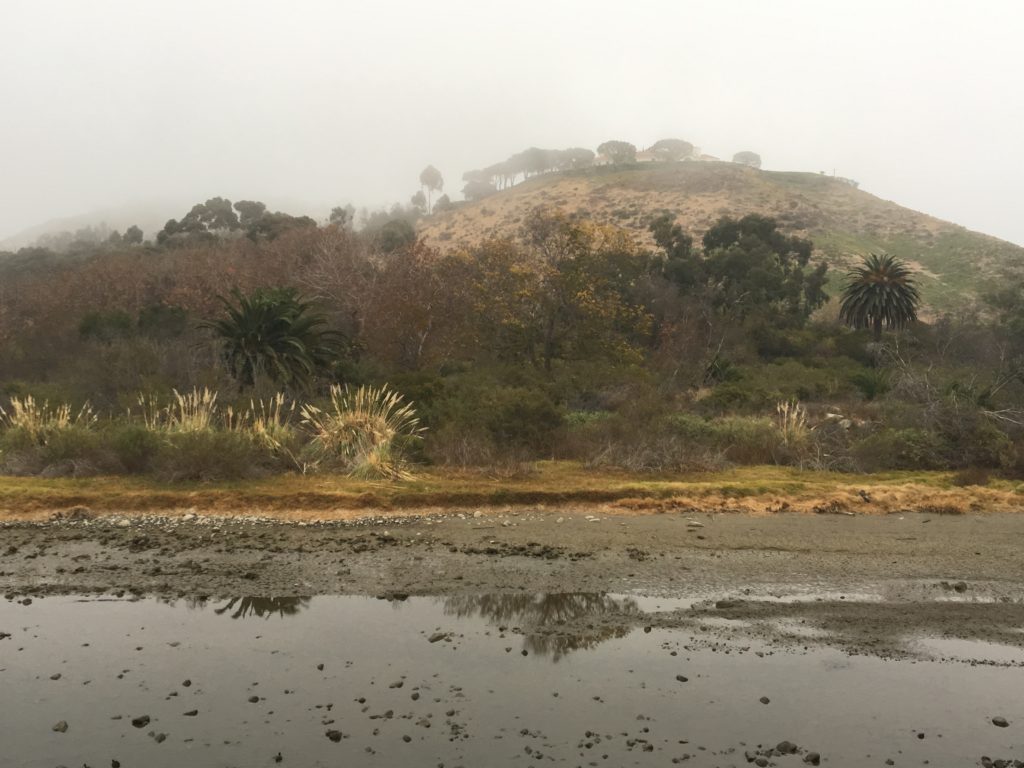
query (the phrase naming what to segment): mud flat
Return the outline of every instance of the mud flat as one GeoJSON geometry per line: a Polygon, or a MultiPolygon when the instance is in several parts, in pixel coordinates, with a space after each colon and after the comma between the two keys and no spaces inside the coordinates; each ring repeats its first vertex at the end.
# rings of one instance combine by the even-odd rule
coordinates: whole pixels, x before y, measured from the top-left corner
{"type": "Polygon", "coordinates": [[[0,535],[0,765],[25,766],[325,766],[636,765],[761,766],[1010,765],[1024,753],[1024,565],[1024,517],[1013,514],[707,514],[684,511],[640,515],[524,506],[321,522],[286,522],[253,516],[63,514],[42,522],[7,522],[0,535]]]}

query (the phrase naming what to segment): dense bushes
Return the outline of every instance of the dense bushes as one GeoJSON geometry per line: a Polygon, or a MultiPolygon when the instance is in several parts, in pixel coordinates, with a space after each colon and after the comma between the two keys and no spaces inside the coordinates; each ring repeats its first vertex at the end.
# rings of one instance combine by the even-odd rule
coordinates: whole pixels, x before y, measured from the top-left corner
{"type": "Polygon", "coordinates": [[[104,473],[142,473],[173,481],[248,478],[271,472],[329,470],[364,477],[405,477],[410,444],[421,438],[415,410],[387,388],[359,388],[353,391],[335,388],[324,410],[308,403],[298,407],[280,395],[265,401],[250,401],[248,407],[219,409],[215,392],[195,390],[184,395],[177,393],[165,406],[153,398],[139,397],[136,411],[118,418],[99,419],[87,405],[74,415],[69,406],[52,407],[29,398],[11,398],[10,408],[0,410],[0,472],[10,474],[78,477],[104,473]]]}

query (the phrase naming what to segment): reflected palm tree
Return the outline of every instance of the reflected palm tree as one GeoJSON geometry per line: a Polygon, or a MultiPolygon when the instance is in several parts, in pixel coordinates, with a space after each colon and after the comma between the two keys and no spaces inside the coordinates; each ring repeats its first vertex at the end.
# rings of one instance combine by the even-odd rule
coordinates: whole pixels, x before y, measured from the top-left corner
{"type": "Polygon", "coordinates": [[[255,597],[249,596],[231,598],[222,606],[213,609],[217,615],[229,614],[232,619],[255,617],[260,618],[268,618],[275,614],[281,618],[293,616],[309,605],[310,597],[255,597]]]}
{"type": "Polygon", "coordinates": [[[444,613],[460,618],[479,616],[496,625],[513,625],[524,634],[524,648],[537,655],[550,656],[556,662],[571,651],[590,649],[607,640],[624,637],[631,631],[633,619],[642,613],[635,600],[614,598],[601,593],[546,593],[542,594],[490,594],[453,596],[443,600],[444,613]]]}

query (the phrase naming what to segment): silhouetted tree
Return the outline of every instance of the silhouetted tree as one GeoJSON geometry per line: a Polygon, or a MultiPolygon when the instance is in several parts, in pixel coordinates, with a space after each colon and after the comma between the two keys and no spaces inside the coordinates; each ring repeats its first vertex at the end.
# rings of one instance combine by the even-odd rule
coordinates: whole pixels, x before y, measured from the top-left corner
{"type": "Polygon", "coordinates": [[[760,169],[761,165],[761,157],[757,153],[750,151],[742,151],[734,154],[732,162],[749,166],[753,168],[760,169]]]}
{"type": "Polygon", "coordinates": [[[432,209],[431,201],[433,192],[443,190],[443,178],[440,172],[433,165],[428,165],[420,174],[420,181],[426,192],[426,212],[430,213],[432,209]]]}
{"type": "Polygon", "coordinates": [[[677,161],[692,156],[694,149],[694,144],[680,139],[663,139],[656,142],[650,149],[660,161],[677,161]]]}
{"type": "Polygon", "coordinates": [[[133,225],[127,228],[122,238],[122,243],[129,245],[137,245],[142,243],[144,234],[142,230],[137,225],[133,225]]]}
{"type": "Polygon", "coordinates": [[[234,204],[234,209],[238,212],[240,226],[247,229],[261,218],[266,211],[266,206],[264,203],[255,201],[240,201],[234,204]]]}
{"type": "Polygon", "coordinates": [[[597,149],[597,153],[608,158],[612,164],[620,164],[634,162],[636,158],[636,146],[628,142],[616,140],[603,142],[597,149]]]}

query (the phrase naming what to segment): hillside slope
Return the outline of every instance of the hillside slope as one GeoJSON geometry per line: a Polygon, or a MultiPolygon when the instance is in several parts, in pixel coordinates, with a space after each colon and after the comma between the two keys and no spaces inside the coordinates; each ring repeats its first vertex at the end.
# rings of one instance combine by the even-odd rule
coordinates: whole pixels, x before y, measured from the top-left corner
{"type": "Polygon", "coordinates": [[[666,210],[676,214],[678,222],[697,238],[722,215],[739,217],[753,212],[773,216],[786,231],[813,239],[817,255],[841,270],[869,251],[884,251],[909,261],[920,274],[921,289],[928,305],[937,311],[970,304],[1007,265],[1024,265],[1024,248],[885,201],[840,180],[818,174],[771,172],[723,162],[682,162],[594,168],[539,176],[487,198],[431,217],[421,222],[421,234],[431,244],[442,248],[461,247],[488,237],[515,235],[535,206],[552,206],[577,215],[635,230],[640,241],[653,245],[646,227],[653,215],[666,210]]]}

